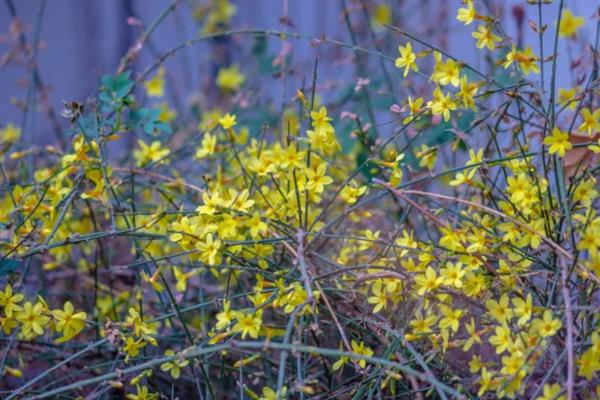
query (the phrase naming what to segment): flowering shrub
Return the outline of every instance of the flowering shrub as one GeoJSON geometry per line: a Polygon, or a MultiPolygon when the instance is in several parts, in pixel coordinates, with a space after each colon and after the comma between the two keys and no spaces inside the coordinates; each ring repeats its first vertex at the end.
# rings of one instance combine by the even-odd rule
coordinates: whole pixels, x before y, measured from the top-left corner
{"type": "MultiPolygon", "coordinates": [[[[523,46],[505,33],[500,17],[480,3],[468,0],[453,10],[462,29],[472,33],[472,44],[488,61],[488,72],[394,25],[388,4],[354,3],[341,17],[350,28],[353,44],[322,37],[313,40],[315,46],[349,47],[356,53],[358,76],[345,96],[358,101],[352,108],[343,101],[327,103],[319,86],[319,62],[315,62],[312,79],[276,112],[255,123],[261,111],[246,104],[253,74],[241,63],[221,67],[214,80],[221,107],[200,106],[183,121],[167,99],[165,60],[197,41],[252,34],[260,45],[269,35],[285,45],[303,36],[272,31],[227,31],[236,7],[225,0],[198,7],[196,15],[203,25],[199,38],[168,51],[139,75],[128,71],[152,31],[151,26],[123,60],[117,73],[103,77],[94,97],[83,104],[71,101],[62,113],[71,123],[67,146],[32,147],[20,139],[22,127],[9,122],[2,127],[0,213],[1,234],[0,282],[1,366],[4,398],[124,397],[131,399],[182,398],[486,398],[569,399],[600,397],[600,220],[596,177],[600,148],[598,9],[592,20],[576,15],[561,1],[517,5],[515,15],[526,7],[540,18],[528,26],[541,47],[523,46]],[[365,29],[395,45],[396,53],[359,46],[351,19],[372,15],[365,29]],[[568,63],[577,83],[570,89],[557,89],[557,64],[568,63]],[[122,158],[112,156],[109,149],[133,136],[134,150],[122,158]],[[558,44],[584,43],[573,61],[557,52],[558,44]],[[393,120],[393,133],[378,134],[383,113],[393,120]],[[391,75],[404,85],[400,96],[385,82],[391,75]],[[580,33],[585,26],[595,29],[595,42],[580,33]],[[367,54],[376,60],[372,66],[357,60],[367,54]],[[557,21],[546,21],[550,9],[557,11],[557,21]],[[554,48],[543,48],[544,38],[550,37],[554,48]],[[388,102],[375,106],[376,93],[388,102]]],[[[272,58],[271,66],[285,75],[289,49],[272,58]]]]}

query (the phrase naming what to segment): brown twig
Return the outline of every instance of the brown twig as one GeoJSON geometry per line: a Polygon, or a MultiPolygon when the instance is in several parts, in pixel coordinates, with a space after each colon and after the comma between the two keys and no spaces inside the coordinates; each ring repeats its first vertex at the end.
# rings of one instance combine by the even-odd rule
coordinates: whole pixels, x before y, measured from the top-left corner
{"type": "MultiPolygon", "coordinates": [[[[439,226],[445,229],[450,229],[451,227],[448,222],[445,222],[441,220],[434,215],[428,210],[417,203],[413,200],[406,196],[405,193],[414,193],[419,191],[403,190],[399,190],[394,188],[387,183],[378,179],[373,179],[373,182],[383,185],[385,187],[397,196],[401,198],[410,204],[439,226]]],[[[486,259],[476,254],[473,255],[479,260],[489,273],[495,276],[498,276],[498,272],[494,269],[486,259]]]]}
{"type": "Polygon", "coordinates": [[[354,283],[356,287],[360,283],[370,280],[376,279],[389,278],[404,280],[408,279],[406,276],[398,272],[386,271],[387,272],[382,272],[370,274],[364,274],[358,275],[354,283]]]}
{"type": "Polygon", "coordinates": [[[562,294],[565,305],[566,339],[567,359],[567,379],[565,383],[567,391],[567,399],[572,400],[574,395],[574,380],[575,358],[573,344],[573,324],[574,324],[571,306],[570,293],[568,287],[568,277],[569,273],[566,261],[564,257],[560,257],[560,262],[562,286],[562,294]]]}
{"type": "Polygon", "coordinates": [[[298,229],[297,238],[298,243],[298,247],[296,255],[298,265],[300,269],[306,292],[307,292],[308,300],[311,304],[315,301],[314,300],[312,291],[311,278],[308,272],[307,266],[305,258],[305,247],[304,245],[305,233],[302,229],[298,229]]]}
{"type": "Polygon", "coordinates": [[[570,260],[573,260],[573,255],[549,238],[544,235],[539,233],[528,225],[509,216],[499,211],[477,203],[462,199],[435,193],[427,192],[416,190],[398,190],[387,183],[374,178],[374,182],[382,185],[395,194],[410,202],[413,205],[417,204],[414,201],[407,198],[405,194],[411,194],[442,199],[460,203],[480,209],[509,221],[528,231],[528,232],[538,236],[558,253],[570,260]]]}
{"type": "Polygon", "coordinates": [[[117,74],[121,74],[126,70],[130,63],[136,59],[153,32],[160,24],[171,12],[175,10],[178,0],[174,0],[170,2],[170,3],[150,26],[144,31],[140,37],[131,47],[126,54],[122,59],[117,70],[117,74]]]}
{"type": "Polygon", "coordinates": [[[205,190],[197,186],[178,179],[173,178],[150,171],[140,168],[130,168],[116,167],[112,167],[113,171],[123,172],[127,172],[131,174],[135,174],[148,176],[154,178],[168,182],[175,183],[197,192],[200,193],[204,193],[205,190]]]}
{"type": "MultiPolygon", "coordinates": [[[[335,324],[342,339],[343,344],[347,351],[352,352],[352,349],[349,342],[344,330],[341,325],[335,314],[327,296],[318,281],[313,281],[330,314],[335,324]]],[[[298,259],[299,257],[299,252],[295,250],[286,242],[282,242],[285,247],[298,259]]],[[[310,292],[312,296],[312,288],[310,292]]],[[[301,259],[305,261],[304,257],[301,259]]]]}

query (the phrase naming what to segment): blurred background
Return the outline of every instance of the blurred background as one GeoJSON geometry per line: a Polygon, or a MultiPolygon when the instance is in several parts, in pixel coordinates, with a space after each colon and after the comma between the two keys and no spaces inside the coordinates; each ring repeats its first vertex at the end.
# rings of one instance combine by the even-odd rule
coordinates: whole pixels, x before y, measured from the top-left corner
{"type": "MultiPolygon", "coordinates": [[[[243,91],[227,101],[243,108],[252,108],[256,103],[271,104],[272,110],[279,110],[295,96],[296,89],[310,86],[315,58],[319,55],[318,92],[327,102],[334,101],[329,95],[344,88],[352,91],[359,78],[369,79],[362,90],[371,91],[371,101],[384,103],[376,110],[384,110],[392,104],[401,102],[416,89],[409,81],[419,79],[427,85],[426,78],[413,75],[404,81],[392,61],[364,53],[354,53],[351,48],[318,42],[322,37],[370,49],[393,59],[398,56],[397,46],[407,40],[382,25],[388,24],[400,27],[459,58],[467,60],[485,72],[493,67],[493,61],[486,58],[487,52],[477,50],[471,34],[476,24],[465,28],[455,17],[461,2],[457,0],[403,0],[391,1],[357,0],[254,0],[211,1],[180,0],[152,34],[130,67],[135,76],[152,64],[161,54],[191,38],[219,30],[269,29],[302,35],[303,39],[283,41],[274,37],[261,41],[246,34],[198,42],[167,59],[165,63],[168,103],[182,119],[188,118],[195,102],[208,109],[225,101],[215,85],[215,79],[220,68],[237,63],[246,77],[243,91]],[[376,76],[360,76],[365,70],[381,72],[376,76]]],[[[35,80],[39,79],[44,91],[33,90],[35,112],[30,114],[29,130],[36,132],[28,138],[40,143],[53,142],[52,124],[47,115],[49,111],[59,115],[65,101],[84,102],[93,95],[102,75],[115,73],[122,58],[145,30],[156,20],[171,2],[166,0],[0,0],[0,127],[10,122],[21,126],[24,105],[35,80]],[[38,43],[33,62],[25,54],[31,54],[34,42],[38,43]],[[36,77],[32,65],[37,65],[36,77]]],[[[499,1],[485,0],[477,5],[502,18],[502,28],[519,44],[532,46],[535,53],[539,52],[538,36],[530,27],[530,22],[538,23],[538,6],[522,1],[499,1]]],[[[575,47],[593,42],[597,31],[593,15],[598,2],[594,0],[566,1],[566,6],[576,14],[585,17],[587,23],[580,32],[590,39],[562,44],[559,53],[581,53],[575,47]]],[[[550,55],[558,4],[543,5],[543,23],[549,26],[545,39],[545,56],[550,55]]],[[[570,87],[578,82],[577,71],[565,62],[559,64],[558,87],[570,87]]],[[[62,129],[68,126],[68,120],[56,117],[62,129]]],[[[385,115],[376,122],[386,124],[385,115]]],[[[430,68],[423,66],[424,73],[430,73],[430,68]]]]}

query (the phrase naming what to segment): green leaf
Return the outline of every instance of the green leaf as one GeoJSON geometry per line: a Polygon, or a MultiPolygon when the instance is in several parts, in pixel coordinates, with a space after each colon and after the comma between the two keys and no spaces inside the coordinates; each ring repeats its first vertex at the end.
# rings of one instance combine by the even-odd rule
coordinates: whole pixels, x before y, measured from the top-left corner
{"type": "Polygon", "coordinates": [[[465,110],[460,117],[457,122],[457,127],[462,131],[467,131],[471,126],[475,118],[475,114],[473,111],[469,110],[465,110]]]}
{"type": "Polygon", "coordinates": [[[0,260],[0,276],[9,275],[7,274],[14,273],[20,265],[20,261],[13,259],[2,259],[4,260],[0,260]]]}
{"type": "Polygon", "coordinates": [[[97,119],[95,114],[90,116],[90,115],[79,118],[79,124],[86,138],[91,139],[95,139],[99,137],[99,127],[97,119]]]}
{"type": "Polygon", "coordinates": [[[268,42],[266,37],[264,36],[258,36],[254,38],[252,49],[252,53],[256,56],[260,56],[266,53],[266,51],[268,47],[268,42]]]}
{"type": "Polygon", "coordinates": [[[369,182],[370,181],[379,174],[379,167],[373,163],[369,162],[364,165],[362,164],[368,159],[369,155],[367,151],[363,148],[358,152],[356,160],[356,165],[359,166],[361,165],[363,166],[360,169],[361,172],[369,182]]]}
{"type": "Polygon", "coordinates": [[[356,128],[355,122],[346,122],[348,123],[340,124],[341,126],[339,129],[336,125],[336,131],[338,134],[338,139],[340,142],[342,148],[342,152],[347,154],[351,152],[357,142],[356,138],[351,136],[352,131],[356,128]]]}
{"type": "Polygon", "coordinates": [[[158,109],[140,108],[142,109],[129,111],[129,120],[134,128],[140,127],[143,128],[144,132],[149,135],[155,135],[161,132],[171,134],[172,131],[168,123],[158,120],[162,110],[158,109]]]}
{"type": "Polygon", "coordinates": [[[105,103],[118,102],[123,100],[132,90],[135,84],[133,80],[129,79],[130,71],[127,71],[117,76],[105,75],[101,78],[102,86],[102,91],[98,96],[101,101],[105,103]]]}
{"type": "Polygon", "coordinates": [[[428,132],[423,135],[423,142],[430,146],[441,145],[452,139],[456,135],[450,130],[453,126],[448,122],[442,121],[437,125],[432,127],[428,132]]]}

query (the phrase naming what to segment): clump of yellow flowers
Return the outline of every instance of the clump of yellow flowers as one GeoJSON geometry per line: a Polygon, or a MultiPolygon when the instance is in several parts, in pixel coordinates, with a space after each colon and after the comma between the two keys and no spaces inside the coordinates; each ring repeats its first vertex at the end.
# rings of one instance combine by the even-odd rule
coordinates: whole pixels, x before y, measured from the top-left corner
{"type": "MultiPolygon", "coordinates": [[[[594,398],[600,395],[600,222],[597,178],[600,147],[600,118],[596,50],[582,56],[571,68],[588,68],[573,88],[559,88],[555,76],[560,55],[539,52],[534,43],[518,43],[505,33],[500,20],[478,1],[466,0],[456,9],[456,24],[469,31],[468,44],[487,61],[491,73],[401,29],[392,27],[392,8],[363,2],[369,25],[385,23],[368,35],[393,32],[390,54],[353,45],[343,46],[389,61],[394,80],[408,88],[406,95],[372,90],[387,66],[360,79],[360,105],[352,112],[326,98],[315,67],[313,87],[295,91],[277,113],[267,106],[269,120],[257,126],[253,100],[254,78],[241,62],[218,68],[210,82],[220,101],[207,107],[202,99],[183,119],[167,99],[166,68],[157,64],[137,83],[126,73],[103,79],[102,103],[109,116],[98,110],[74,120],[69,147],[25,150],[20,127],[8,122],[0,131],[0,177],[0,282],[1,372],[13,389],[11,396],[109,393],[135,400],[175,397],[278,399],[297,398],[493,398],[561,399],[594,398]],[[395,129],[384,134],[371,108],[376,92],[398,102],[377,111],[391,112],[395,129]],[[37,379],[23,373],[41,349],[60,346],[37,379]],[[108,150],[126,135],[140,136],[122,158],[108,156],[108,150]],[[42,160],[31,175],[25,172],[34,152],[42,160]],[[58,379],[63,368],[76,377],[72,384],[58,379]],[[160,97],[157,110],[140,106],[160,97]]],[[[557,42],[582,38],[586,21],[560,3],[555,5],[536,3],[535,11],[557,6],[557,24],[528,25],[541,42],[549,31],[557,42]]],[[[229,1],[214,0],[196,10],[196,19],[205,21],[203,32],[216,37],[237,11],[229,1]]],[[[269,31],[263,34],[288,41],[286,34],[269,31]]],[[[341,44],[324,37],[314,42],[341,44]]]]}
{"type": "Polygon", "coordinates": [[[32,340],[47,333],[56,335],[56,343],[69,341],[76,337],[85,327],[87,315],[85,312],[76,310],[70,301],[65,302],[63,308],[50,309],[43,298],[39,297],[34,301],[25,301],[24,294],[15,292],[11,284],[7,284],[0,293],[0,307],[2,307],[2,314],[0,314],[0,324],[2,331],[5,335],[10,335],[15,331],[21,340],[32,340]]]}

